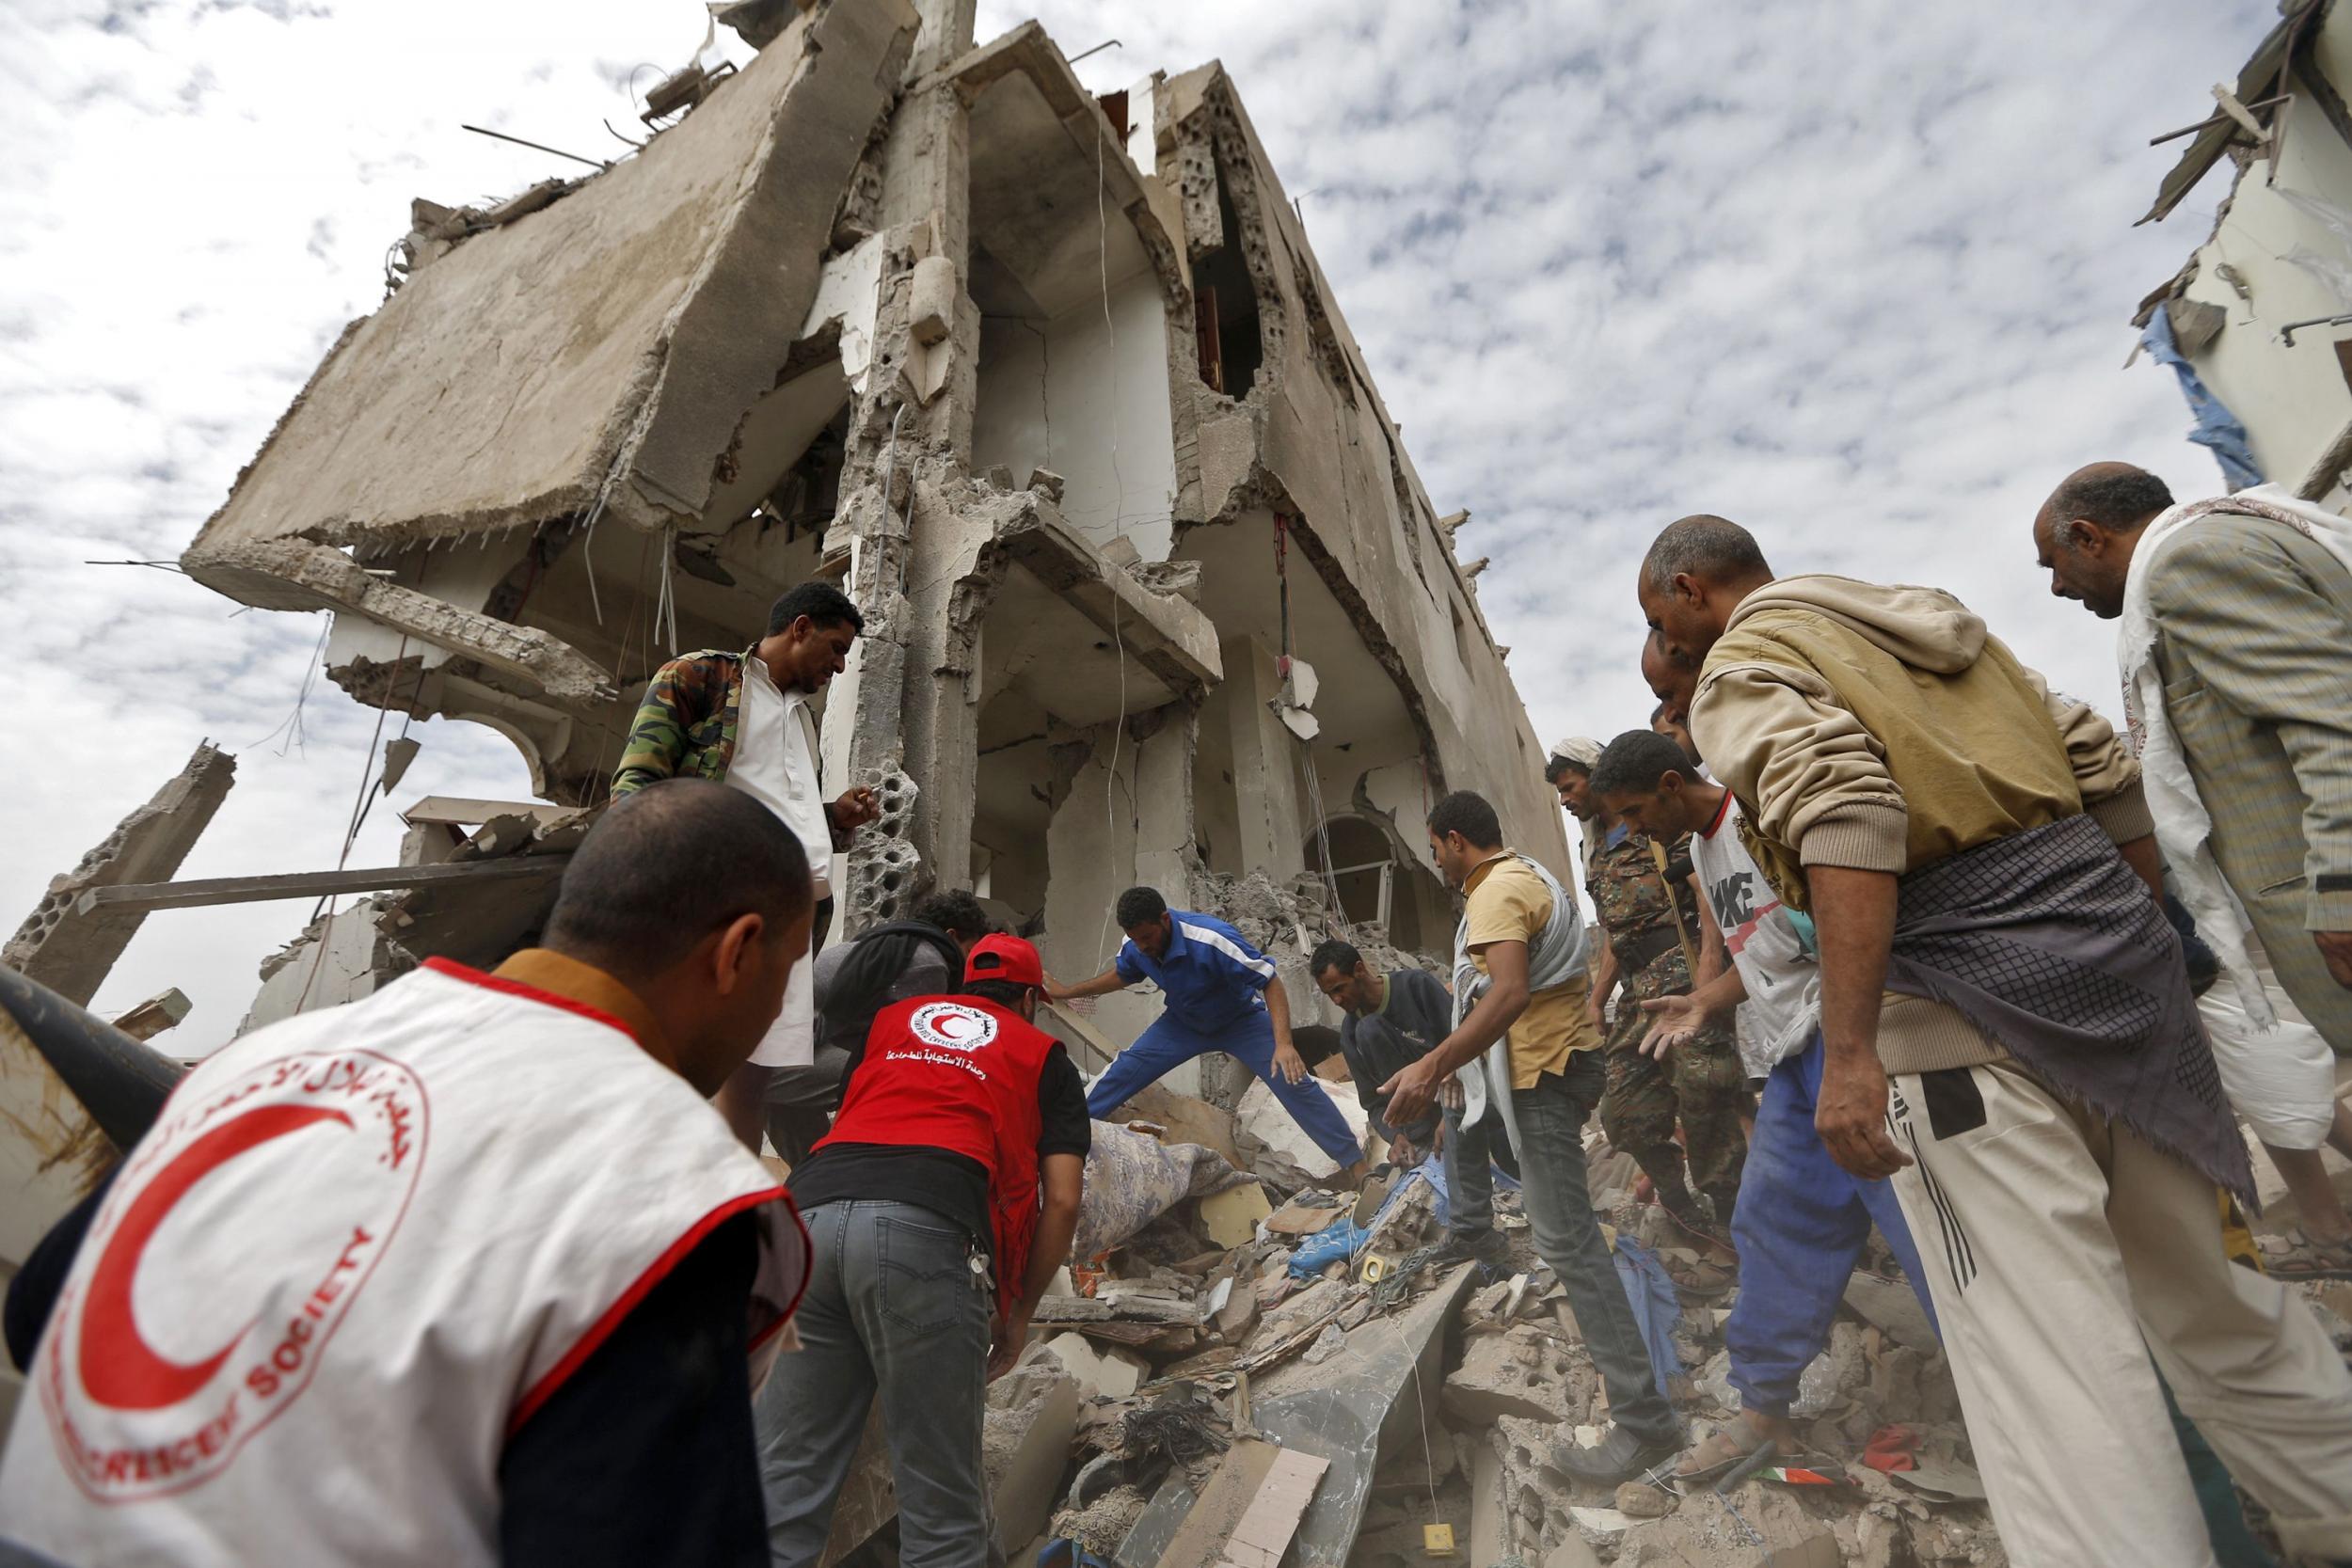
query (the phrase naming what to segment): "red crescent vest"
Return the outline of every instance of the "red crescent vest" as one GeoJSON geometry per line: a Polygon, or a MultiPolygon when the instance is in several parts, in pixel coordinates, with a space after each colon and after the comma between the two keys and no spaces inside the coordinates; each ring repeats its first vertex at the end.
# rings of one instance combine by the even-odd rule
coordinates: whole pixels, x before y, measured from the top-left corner
{"type": "Polygon", "coordinates": [[[816,1147],[820,1149],[835,1143],[933,1148],[976,1160],[988,1171],[1000,1311],[1009,1311],[1025,1277],[1038,1216],[1039,1084],[1048,1054],[1057,1042],[1012,1012],[978,996],[939,996],[903,1001],[878,1013],[829,1136],[816,1147]]]}

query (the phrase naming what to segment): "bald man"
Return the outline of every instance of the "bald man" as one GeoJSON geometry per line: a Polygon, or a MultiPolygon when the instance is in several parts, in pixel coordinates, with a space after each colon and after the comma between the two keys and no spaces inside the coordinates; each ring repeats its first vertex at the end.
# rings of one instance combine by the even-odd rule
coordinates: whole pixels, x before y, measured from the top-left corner
{"type": "Polygon", "coordinates": [[[2103,462],[2077,470],[2058,486],[2033,521],[2037,554],[2054,593],[2121,625],[2118,656],[2129,726],[2149,779],[2159,840],[2178,891],[2227,973],[2201,1004],[2225,1085],[2296,1196],[2301,1222],[2278,1272],[2299,1277],[2352,1277],[2352,1225],[2320,1162],[2323,1141],[2352,1156],[2352,1113],[2335,1101],[2333,1053],[2352,1054],[2352,524],[2272,484],[2216,500],[2176,505],[2163,480],[2127,463],[2103,462]],[[2319,1034],[2278,1011],[2262,980],[2257,954],[2266,954],[2283,989],[2319,1034]]]}
{"type": "Polygon", "coordinates": [[[1663,530],[1642,564],[1635,592],[1664,653],[1702,660],[1688,721],[1703,752],[1739,800],[1742,844],[1786,906],[1809,913],[1817,935],[1823,1060],[1814,1121],[1833,1157],[1852,1177],[1890,1180],[1919,1249],[2004,1546],[2016,1566],[2208,1562],[2208,1537],[2149,1356],[2237,1478],[2267,1504],[2290,1551],[2352,1556],[2352,1380],[2318,1322],[2282,1284],[2232,1265],[2225,1255],[2215,1186],[2249,1193],[2252,1172],[2195,1012],[2179,943],[2158,903],[2161,875],[2137,763],[2088,705],[2057,696],[1950,594],[1827,576],[1776,577],[1747,530],[1703,515],[1663,530]]]}

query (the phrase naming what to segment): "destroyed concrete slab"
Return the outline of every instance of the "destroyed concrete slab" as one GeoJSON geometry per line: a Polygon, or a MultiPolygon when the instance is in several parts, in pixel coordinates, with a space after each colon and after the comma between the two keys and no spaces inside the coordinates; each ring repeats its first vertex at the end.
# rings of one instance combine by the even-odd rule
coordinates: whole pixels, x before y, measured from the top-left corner
{"type": "Polygon", "coordinates": [[[1931,1356],[1939,1353],[1941,1345],[1931,1320],[1920,1306],[1915,1290],[1905,1281],[1885,1279],[1859,1270],[1852,1275],[1844,1295],[1846,1305],[1899,1344],[1931,1356]]]}
{"type": "MultiPolygon", "coordinates": [[[[1235,1117],[1238,1133],[1255,1141],[1262,1152],[1253,1155],[1250,1168],[1293,1187],[1312,1182],[1327,1182],[1342,1169],[1339,1163],[1324,1152],[1262,1081],[1254,1081],[1236,1106],[1235,1117]]],[[[1311,1077],[1308,1084],[1329,1099],[1360,1148],[1370,1125],[1366,1115],[1355,1093],[1311,1077]]]]}
{"type": "Polygon", "coordinates": [[[905,0],[876,0],[805,16],[673,129],[547,208],[470,239],[411,278],[379,311],[349,327],[184,558],[189,575],[254,604],[280,602],[275,572],[237,564],[233,547],[289,539],[346,546],[389,531],[412,539],[569,521],[603,500],[606,514],[635,529],[700,521],[739,423],[776,378],[816,291],[831,219],[874,120],[885,106],[917,17],[905,0]],[[516,277],[531,278],[529,310],[506,304],[516,277]]]}
{"type": "Polygon", "coordinates": [[[1035,1361],[999,1380],[993,1387],[983,1433],[983,1462],[991,1488],[991,1513],[999,1549],[1016,1553],[1044,1528],[1061,1495],[1061,1481],[1067,1467],[1081,1399],[1077,1379],[1055,1374],[1035,1361]]]}
{"type": "MultiPolygon", "coordinates": [[[[1024,1364],[991,1385],[983,1432],[983,1459],[999,1544],[1015,1552],[1042,1529],[1058,1499],[1080,1404],[1079,1385],[1054,1357],[1032,1349],[1024,1364]]],[[[872,1410],[837,1497],[828,1539],[818,1560],[819,1568],[831,1568],[862,1546],[897,1513],[896,1488],[879,1402],[872,1410]]]]}
{"type": "Polygon", "coordinates": [[[113,1020],[113,1026],[143,1043],[172,1028],[184,1020],[192,1008],[192,1002],[176,986],[145,1000],[113,1020]]]}
{"type": "Polygon", "coordinates": [[[105,840],[85,854],[74,869],[53,879],[40,903],[0,952],[0,965],[16,970],[78,1005],[87,1005],[143,923],[143,912],[97,910],[86,914],[75,911],[76,901],[94,888],[168,881],[209,824],[234,783],[235,758],[207,742],[199,746],[186,766],[144,805],[122,819],[105,840]]]}
{"type": "Polygon", "coordinates": [[[1446,1324],[1468,1294],[1476,1269],[1467,1263],[1445,1275],[1438,1285],[1396,1315],[1370,1320],[1349,1332],[1340,1353],[1317,1367],[1295,1362],[1272,1371],[1252,1391],[1253,1420],[1261,1432],[1302,1451],[1327,1457],[1331,1467],[1299,1528],[1296,1545],[1298,1568],[1341,1568],[1356,1538],[1381,1458],[1409,1445],[1446,1440],[1434,1403],[1441,1377],[1446,1324]]]}
{"type": "Polygon", "coordinates": [[[1114,1344],[1095,1345],[1080,1333],[1068,1331],[1044,1341],[1043,1352],[1058,1362],[1075,1382],[1082,1398],[1089,1400],[1100,1398],[1123,1399],[1132,1395],[1142,1381],[1150,1375],[1150,1364],[1141,1356],[1114,1344]]]}
{"type": "Polygon", "coordinates": [[[1159,1568],[1276,1568],[1328,1462],[1317,1457],[1251,1437],[1234,1442],[1216,1474],[1156,1560],[1159,1568]]]}
{"type": "Polygon", "coordinates": [[[1246,1244],[1255,1239],[1259,1224],[1273,1212],[1263,1188],[1256,1182],[1247,1182],[1200,1200],[1200,1220],[1214,1244],[1230,1249],[1246,1244]]]}
{"type": "Polygon", "coordinates": [[[1470,1428],[1485,1428],[1507,1415],[1541,1421],[1581,1420],[1591,1402],[1593,1379],[1588,1359],[1569,1355],[1561,1340],[1531,1325],[1520,1325],[1502,1335],[1479,1335],[1469,1337],[1461,1364],[1446,1377],[1441,1400],[1448,1417],[1470,1428]]]}

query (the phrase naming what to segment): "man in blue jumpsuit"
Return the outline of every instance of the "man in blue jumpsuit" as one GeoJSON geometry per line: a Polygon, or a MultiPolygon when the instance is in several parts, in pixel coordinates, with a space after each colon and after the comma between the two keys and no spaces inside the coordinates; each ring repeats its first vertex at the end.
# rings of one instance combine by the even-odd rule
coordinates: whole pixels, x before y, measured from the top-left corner
{"type": "Polygon", "coordinates": [[[1115,913],[1127,937],[1108,971],[1069,988],[1047,983],[1047,994],[1055,1002],[1104,995],[1150,979],[1166,996],[1165,1013],[1116,1058],[1088,1094],[1089,1115],[1100,1120],[1175,1067],[1212,1050],[1232,1054],[1261,1079],[1324,1152],[1341,1166],[1340,1180],[1353,1183],[1364,1175],[1363,1150],[1330,1099],[1309,1076],[1305,1063],[1292,1043],[1288,1003],[1275,967],[1230,925],[1205,914],[1170,910],[1158,891],[1139,886],[1121,894],[1115,913]]]}

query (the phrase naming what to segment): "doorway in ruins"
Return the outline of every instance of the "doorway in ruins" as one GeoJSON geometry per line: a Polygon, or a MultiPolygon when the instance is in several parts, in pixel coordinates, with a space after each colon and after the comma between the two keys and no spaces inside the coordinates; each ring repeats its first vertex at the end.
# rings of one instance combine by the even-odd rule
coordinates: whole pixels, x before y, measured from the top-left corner
{"type": "Polygon", "coordinates": [[[1340,914],[1349,927],[1377,927],[1391,945],[1407,952],[1439,952],[1451,946],[1453,916],[1445,890],[1433,874],[1404,850],[1386,825],[1354,813],[1327,818],[1319,833],[1309,835],[1302,851],[1309,870],[1316,874],[1336,895],[1340,914]]]}

